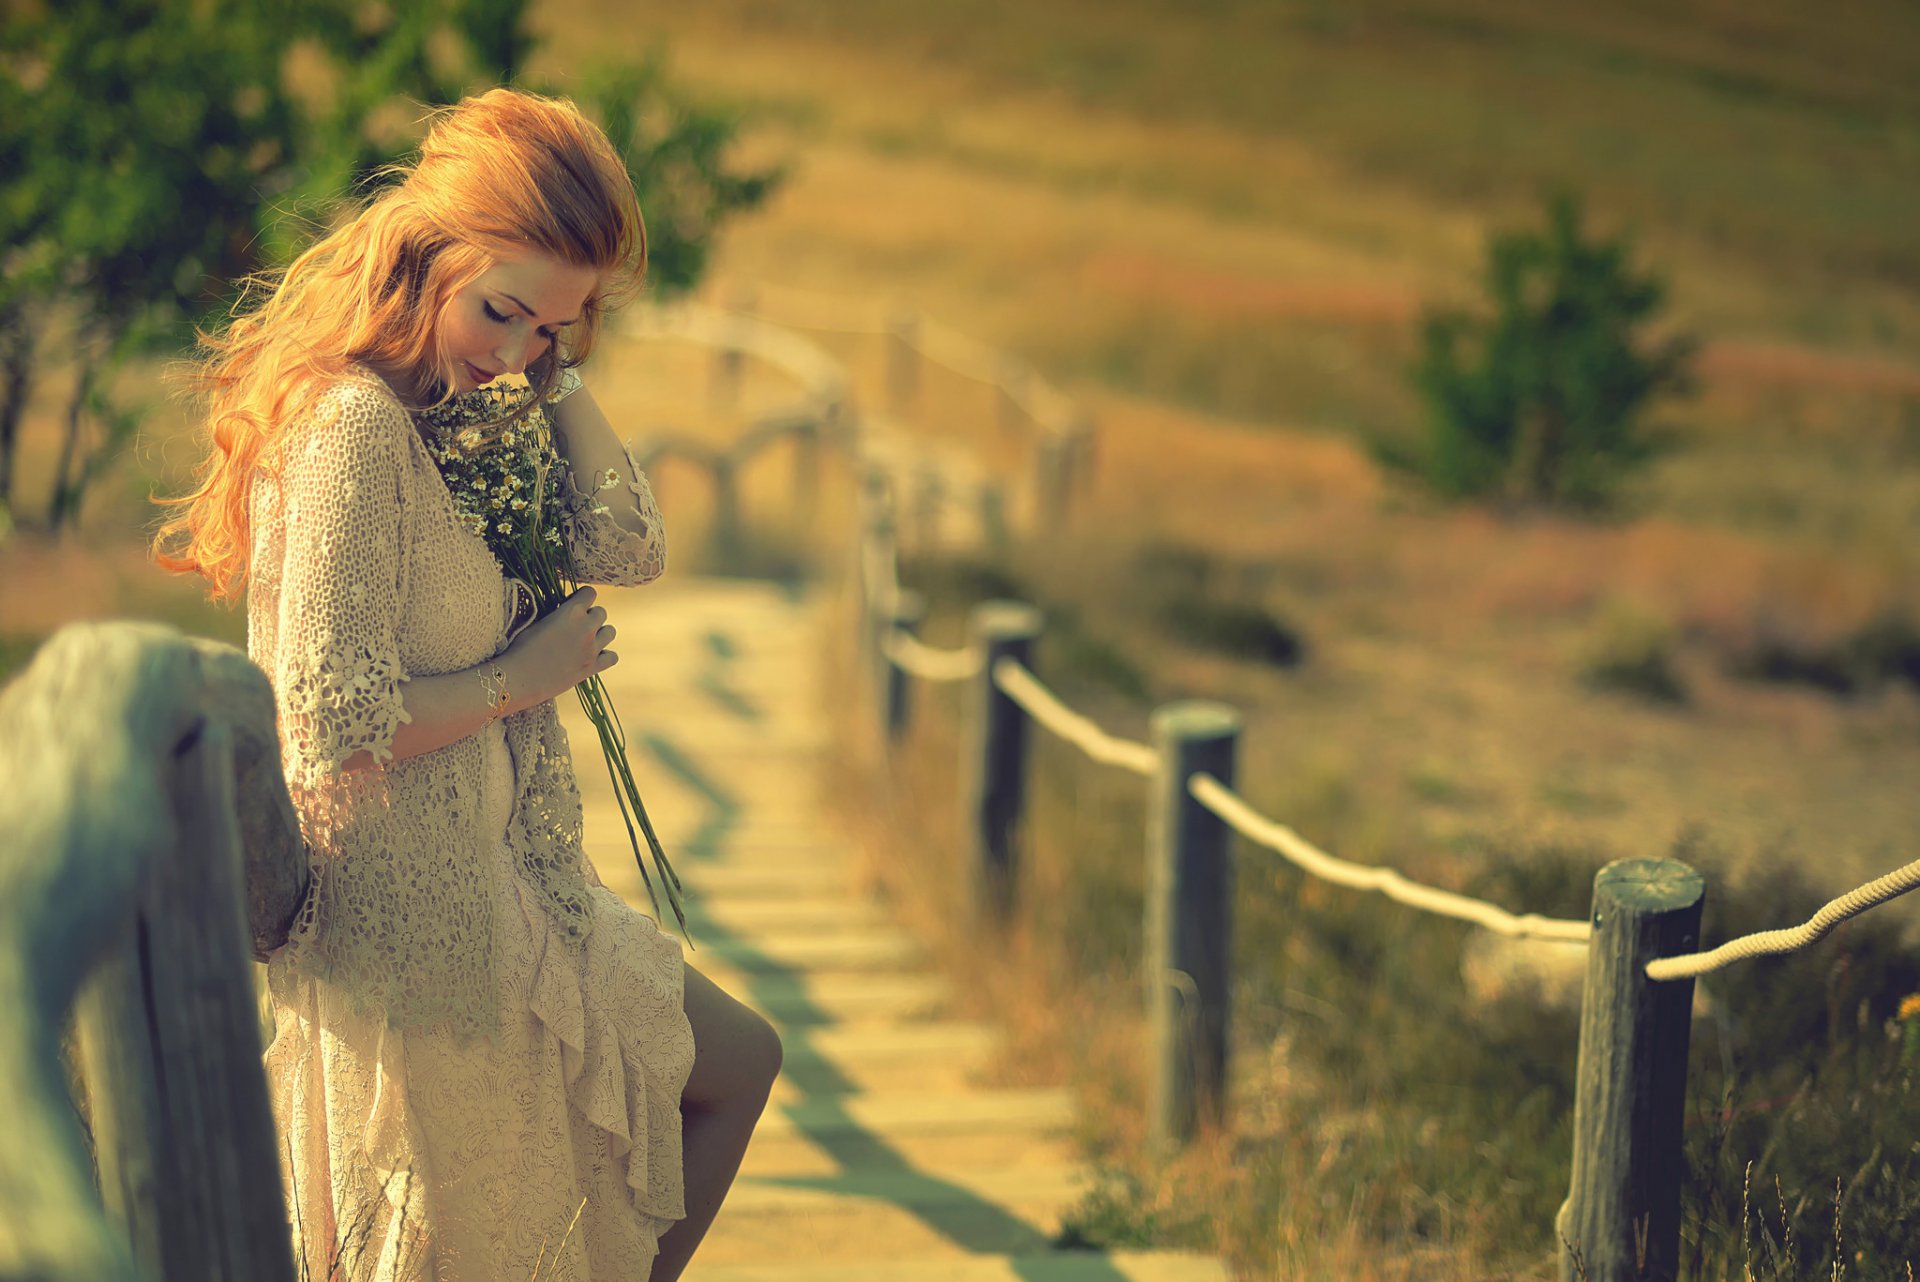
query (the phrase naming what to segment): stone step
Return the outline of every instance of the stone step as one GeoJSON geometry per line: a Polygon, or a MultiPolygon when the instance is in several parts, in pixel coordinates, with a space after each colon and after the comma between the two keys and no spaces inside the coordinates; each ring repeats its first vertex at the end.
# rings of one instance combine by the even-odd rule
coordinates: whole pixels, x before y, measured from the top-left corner
{"type": "Polygon", "coordinates": [[[1051,1251],[1023,1255],[837,1262],[828,1265],[775,1263],[706,1266],[698,1255],[684,1276],[686,1282],[1229,1282],[1229,1273],[1220,1261],[1191,1253],[1146,1251],[1051,1251]]]}
{"type": "Polygon", "coordinates": [[[1080,1202],[1092,1180],[1077,1166],[946,1172],[857,1171],[818,1177],[741,1176],[734,1184],[699,1252],[704,1267],[782,1261],[794,1267],[820,1267],[846,1262],[876,1263],[883,1260],[1045,1252],[1064,1212],[1080,1202]]]}

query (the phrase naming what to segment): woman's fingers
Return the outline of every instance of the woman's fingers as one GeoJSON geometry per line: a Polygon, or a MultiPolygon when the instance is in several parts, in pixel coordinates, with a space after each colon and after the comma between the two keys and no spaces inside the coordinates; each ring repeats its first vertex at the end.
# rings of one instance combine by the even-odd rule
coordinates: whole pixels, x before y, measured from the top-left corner
{"type": "Polygon", "coordinates": [[[602,647],[608,645],[616,635],[616,630],[613,626],[609,625],[600,628],[596,634],[596,641],[602,647]]]}

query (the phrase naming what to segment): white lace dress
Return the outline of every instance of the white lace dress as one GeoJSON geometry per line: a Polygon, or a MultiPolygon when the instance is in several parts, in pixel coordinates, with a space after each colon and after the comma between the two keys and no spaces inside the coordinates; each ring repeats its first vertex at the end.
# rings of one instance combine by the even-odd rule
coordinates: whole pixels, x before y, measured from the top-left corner
{"type": "MultiPolygon", "coordinates": [[[[288,781],[311,849],[315,880],[307,909],[267,968],[277,1030],[266,1057],[303,1277],[381,1282],[626,1282],[646,1276],[660,1233],[685,1214],[679,1100],[694,1059],[680,944],[599,884],[580,847],[579,801],[564,736],[549,702],[433,752],[395,762],[387,746],[405,715],[398,686],[408,675],[462,670],[502,650],[516,623],[515,594],[482,541],[457,523],[445,486],[399,403],[369,374],[331,385],[295,427],[280,480],[256,477],[248,651],[275,682],[288,781]],[[362,748],[383,764],[342,776],[336,766],[362,748]]],[[[657,510],[637,468],[626,487],[649,532],[639,537],[579,502],[565,532],[589,582],[644,583],[665,563],[657,510]]]]}

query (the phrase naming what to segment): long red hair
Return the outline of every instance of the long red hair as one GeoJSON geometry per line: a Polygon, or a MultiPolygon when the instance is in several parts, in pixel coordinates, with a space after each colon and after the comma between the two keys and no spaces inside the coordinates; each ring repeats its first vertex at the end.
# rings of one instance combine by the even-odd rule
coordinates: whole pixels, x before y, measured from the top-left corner
{"type": "Polygon", "coordinates": [[[250,277],[228,323],[219,332],[199,334],[199,352],[175,372],[190,398],[204,403],[207,446],[192,492],[154,502],[184,509],[158,524],[150,558],[165,570],[205,576],[211,599],[233,605],[245,591],[252,543],[247,501],[253,469],[278,470],[284,427],[316,390],[357,363],[380,375],[412,411],[455,382],[437,321],[450,300],[498,260],[535,252],[601,273],[601,285],[549,353],[528,370],[538,388],[590,354],[604,312],[639,287],[646,265],[646,229],[627,168],[603,133],[569,101],[498,88],[434,113],[416,162],[382,171],[395,181],[366,201],[282,271],[250,277]],[[162,545],[183,536],[185,542],[171,554],[162,545]]]}

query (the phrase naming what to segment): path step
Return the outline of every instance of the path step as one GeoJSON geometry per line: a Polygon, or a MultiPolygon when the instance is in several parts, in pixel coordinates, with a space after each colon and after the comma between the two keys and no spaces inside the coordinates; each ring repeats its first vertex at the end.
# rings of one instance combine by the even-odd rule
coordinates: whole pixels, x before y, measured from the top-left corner
{"type": "MultiPolygon", "coordinates": [[[[954,996],[950,985],[943,979],[930,973],[852,973],[839,975],[755,976],[750,983],[725,984],[730,992],[782,1028],[809,1028],[822,1025],[858,1026],[869,1023],[932,1019],[948,1008],[954,996]]],[[[694,962],[713,978],[720,968],[706,966],[696,952],[694,962]]]]}
{"type": "Polygon", "coordinates": [[[933,1093],[797,1102],[764,1116],[754,1135],[754,1144],[796,1136],[813,1136],[837,1130],[862,1130],[897,1135],[925,1135],[986,1129],[1022,1127],[1049,1132],[1071,1127],[1074,1117],[1071,1093],[1063,1088],[980,1090],[961,1095],[933,1093]]]}
{"type": "Polygon", "coordinates": [[[948,1021],[892,1025],[881,1023],[790,1030],[783,1038],[784,1055],[781,1073],[775,1084],[775,1098],[783,1100],[886,1091],[965,1090],[989,1061],[1000,1040],[996,1031],[983,1025],[948,1021]]]}
{"type": "Polygon", "coordinates": [[[756,1177],[825,1176],[855,1170],[900,1172],[909,1170],[928,1171],[990,1167],[1001,1169],[1073,1166],[1080,1160],[1076,1146],[1069,1137],[1014,1130],[924,1135],[897,1135],[847,1131],[761,1143],[757,1137],[747,1153],[740,1171],[756,1177]]]}
{"type": "Polygon", "coordinates": [[[1056,1251],[1008,1257],[983,1256],[822,1265],[748,1264],[702,1268],[697,1258],[685,1276],[687,1282],[1228,1282],[1229,1274],[1219,1261],[1195,1254],[1176,1252],[1119,1251],[1108,1253],[1056,1251]]]}
{"type": "Polygon", "coordinates": [[[897,929],[856,929],[833,933],[759,933],[748,939],[717,936],[698,943],[701,951],[740,972],[754,974],[769,972],[790,973],[811,970],[844,971],[885,971],[926,964],[926,951],[914,937],[897,929]]]}
{"type": "Polygon", "coordinates": [[[1075,1166],[927,1174],[908,1172],[854,1172],[822,1177],[739,1177],[701,1247],[702,1261],[715,1265],[783,1261],[802,1266],[989,1253],[1022,1254],[1044,1252],[1057,1232],[1062,1210],[1077,1203],[1087,1187],[1087,1177],[1075,1166]]]}

